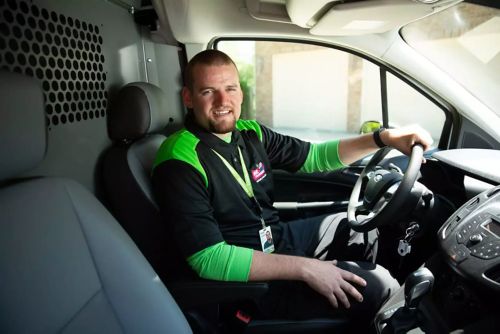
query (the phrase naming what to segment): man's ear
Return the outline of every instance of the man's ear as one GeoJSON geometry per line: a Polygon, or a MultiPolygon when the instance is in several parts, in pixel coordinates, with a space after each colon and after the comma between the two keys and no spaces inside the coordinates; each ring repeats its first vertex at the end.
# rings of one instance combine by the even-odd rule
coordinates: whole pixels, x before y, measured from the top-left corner
{"type": "Polygon", "coordinates": [[[191,91],[185,86],[184,86],[182,90],[182,97],[184,105],[188,108],[193,108],[192,97],[191,91]]]}

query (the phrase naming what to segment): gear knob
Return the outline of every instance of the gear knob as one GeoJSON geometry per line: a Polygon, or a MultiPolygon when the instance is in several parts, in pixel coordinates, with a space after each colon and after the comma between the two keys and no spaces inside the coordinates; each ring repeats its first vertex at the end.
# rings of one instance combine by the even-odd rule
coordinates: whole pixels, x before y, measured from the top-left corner
{"type": "Polygon", "coordinates": [[[428,292],[432,290],[433,285],[434,281],[434,277],[432,273],[428,268],[422,267],[410,274],[405,281],[405,287],[404,291],[405,295],[405,306],[409,308],[416,308],[422,299],[428,292]]]}

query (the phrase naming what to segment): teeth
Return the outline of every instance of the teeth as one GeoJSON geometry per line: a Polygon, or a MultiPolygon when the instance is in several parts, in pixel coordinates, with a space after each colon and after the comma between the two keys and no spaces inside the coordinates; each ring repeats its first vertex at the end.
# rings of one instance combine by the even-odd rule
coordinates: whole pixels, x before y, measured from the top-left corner
{"type": "Polygon", "coordinates": [[[215,111],[215,114],[218,116],[225,115],[229,113],[229,110],[225,110],[223,111],[215,111]]]}

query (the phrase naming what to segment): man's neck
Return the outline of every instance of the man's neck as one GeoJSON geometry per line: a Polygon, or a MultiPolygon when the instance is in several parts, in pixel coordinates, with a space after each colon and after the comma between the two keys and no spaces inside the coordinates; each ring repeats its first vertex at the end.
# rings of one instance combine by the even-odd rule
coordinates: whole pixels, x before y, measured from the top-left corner
{"type": "Polygon", "coordinates": [[[218,137],[227,143],[229,143],[231,142],[231,138],[232,132],[228,132],[230,133],[221,134],[215,133],[212,134],[218,137]]]}

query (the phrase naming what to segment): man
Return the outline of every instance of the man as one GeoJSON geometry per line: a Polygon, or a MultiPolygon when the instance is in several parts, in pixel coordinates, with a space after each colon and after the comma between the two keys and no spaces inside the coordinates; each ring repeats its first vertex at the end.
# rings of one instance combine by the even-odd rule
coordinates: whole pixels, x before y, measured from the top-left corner
{"type": "MultiPolygon", "coordinates": [[[[315,317],[347,315],[359,320],[370,321],[381,304],[398,285],[384,268],[366,262],[322,261],[312,257],[321,253],[325,244],[329,245],[341,221],[340,217],[321,217],[287,223],[280,222],[277,211],[273,206],[272,168],[296,172],[310,172],[332,170],[353,162],[375,151],[379,147],[371,134],[349,139],[318,144],[311,144],[298,139],[278,134],[254,121],[239,120],[243,95],[236,66],[228,56],[218,50],[206,50],[193,57],[185,71],[185,86],[182,92],[183,102],[190,111],[186,119],[185,128],[169,137],[160,148],[154,165],[153,182],[156,197],[179,250],[194,271],[204,278],[229,281],[270,281],[270,291],[261,306],[263,316],[305,319],[315,317]],[[273,241],[273,247],[264,247],[265,236],[268,232],[273,241]]],[[[421,129],[402,128],[382,131],[376,140],[408,154],[415,143],[421,143],[426,149],[431,142],[430,136],[421,129]]],[[[330,254],[330,258],[363,261],[364,257],[339,251],[330,254]]],[[[363,238],[351,232],[346,249],[363,238]]]]}
{"type": "MultiPolygon", "coordinates": [[[[265,233],[265,240],[263,244],[263,251],[266,252],[266,250],[274,246],[271,234],[272,233],[268,230],[266,230],[265,233]]],[[[270,250],[269,252],[271,252],[270,250]]]]}

